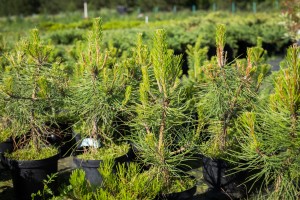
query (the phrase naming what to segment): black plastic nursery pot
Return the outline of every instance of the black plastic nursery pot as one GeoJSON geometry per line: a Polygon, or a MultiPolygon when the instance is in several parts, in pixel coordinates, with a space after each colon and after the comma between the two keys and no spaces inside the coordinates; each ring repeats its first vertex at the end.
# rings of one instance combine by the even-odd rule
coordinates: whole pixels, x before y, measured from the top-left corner
{"type": "Polygon", "coordinates": [[[73,157],[73,161],[76,165],[78,168],[82,168],[84,170],[85,174],[85,176],[86,180],[90,182],[92,186],[93,185],[100,185],[102,182],[102,178],[100,173],[98,170],[99,167],[101,162],[104,162],[101,160],[88,160],[80,159],[76,157],[73,157]]]}
{"type": "Polygon", "coordinates": [[[4,158],[4,154],[5,152],[10,153],[13,151],[13,140],[10,138],[5,141],[0,143],[0,167],[1,165],[6,168],[7,167],[6,162],[4,158]]]}
{"type": "Polygon", "coordinates": [[[245,171],[241,172],[237,172],[235,173],[231,170],[234,168],[225,161],[221,159],[214,159],[206,157],[203,157],[203,174],[204,180],[208,186],[210,191],[214,191],[214,192],[216,196],[220,196],[221,195],[217,193],[225,193],[225,194],[230,196],[230,199],[237,199],[245,197],[246,193],[247,193],[247,189],[245,184],[243,184],[246,180],[248,173],[245,171]]]}
{"type": "MultiPolygon", "coordinates": [[[[100,173],[98,170],[99,167],[101,162],[103,162],[103,160],[88,160],[80,159],[75,156],[73,159],[74,162],[78,168],[82,168],[84,171],[86,175],[86,180],[90,182],[92,186],[93,185],[97,186],[101,185],[102,181],[102,178],[100,173]]],[[[130,157],[131,155],[130,150],[128,153],[122,156],[115,158],[115,166],[119,163],[125,163],[130,162],[131,158],[130,157]]]]}
{"type": "Polygon", "coordinates": [[[138,154],[139,156],[140,151],[137,147],[135,143],[131,142],[129,142],[130,146],[129,152],[128,153],[131,160],[132,161],[136,161],[138,158],[138,154]]]}
{"type": "Polygon", "coordinates": [[[13,140],[10,138],[5,141],[0,143],[0,153],[4,153],[7,152],[9,153],[13,151],[13,140]]]}
{"type": "MultiPolygon", "coordinates": [[[[7,159],[7,163],[11,170],[13,185],[17,199],[20,200],[27,200],[32,199],[31,194],[43,189],[44,185],[43,180],[47,179],[47,175],[51,175],[52,174],[57,173],[59,154],[55,155],[46,159],[38,160],[13,160],[7,159]]],[[[55,191],[55,183],[49,186],[55,191]]]]}

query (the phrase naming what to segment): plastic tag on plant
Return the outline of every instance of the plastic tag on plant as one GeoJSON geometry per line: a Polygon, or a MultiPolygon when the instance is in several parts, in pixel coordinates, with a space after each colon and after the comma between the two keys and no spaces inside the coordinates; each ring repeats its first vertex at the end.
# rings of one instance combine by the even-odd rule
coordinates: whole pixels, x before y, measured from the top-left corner
{"type": "Polygon", "coordinates": [[[80,145],[80,147],[88,147],[86,146],[90,147],[99,148],[101,145],[100,140],[96,140],[92,138],[87,138],[83,139],[83,140],[80,145]]]}

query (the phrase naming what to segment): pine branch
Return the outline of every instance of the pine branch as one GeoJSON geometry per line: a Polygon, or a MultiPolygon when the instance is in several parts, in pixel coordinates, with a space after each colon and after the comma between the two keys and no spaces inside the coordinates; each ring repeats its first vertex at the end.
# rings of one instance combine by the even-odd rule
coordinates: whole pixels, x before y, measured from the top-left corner
{"type": "Polygon", "coordinates": [[[186,149],[186,147],[180,147],[178,150],[174,151],[171,152],[170,155],[175,155],[179,153],[184,152],[186,149]]]}
{"type": "Polygon", "coordinates": [[[151,133],[150,129],[148,125],[144,123],[145,131],[146,129],[147,134],[151,134],[151,133]]]}

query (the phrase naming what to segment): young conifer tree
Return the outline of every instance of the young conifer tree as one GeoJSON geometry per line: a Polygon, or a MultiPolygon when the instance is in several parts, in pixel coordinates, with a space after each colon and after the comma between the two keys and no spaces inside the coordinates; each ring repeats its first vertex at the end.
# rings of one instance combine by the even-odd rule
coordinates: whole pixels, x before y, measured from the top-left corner
{"type": "Polygon", "coordinates": [[[141,158],[145,164],[156,169],[158,178],[163,181],[163,191],[168,191],[175,177],[180,178],[177,173],[176,167],[181,164],[185,154],[189,153],[193,145],[189,138],[191,131],[185,124],[191,120],[187,113],[187,106],[184,95],[185,95],[181,85],[180,77],[182,73],[181,68],[181,56],[176,56],[173,51],[167,48],[166,37],[166,32],[163,30],[156,30],[153,40],[153,47],[149,54],[146,46],[142,44],[141,34],[138,38],[138,45],[137,61],[141,67],[142,74],[142,78],[139,89],[139,100],[136,104],[136,117],[133,125],[135,129],[134,138],[134,142],[140,153],[141,158]]]}
{"type": "MultiPolygon", "coordinates": [[[[129,99],[131,91],[131,87],[126,85],[130,79],[127,68],[112,60],[115,59],[111,57],[109,51],[105,51],[102,47],[102,18],[95,18],[93,24],[93,29],[88,34],[86,47],[81,54],[77,64],[77,68],[71,89],[70,108],[75,114],[79,116],[79,120],[76,126],[82,135],[94,139],[95,144],[90,146],[89,151],[91,153],[97,153],[97,149],[101,146],[95,141],[101,140],[100,145],[108,147],[114,144],[113,137],[114,132],[116,131],[112,121],[116,120],[117,116],[120,111],[122,106],[126,104],[129,99]]],[[[99,159],[95,157],[92,159],[99,159]]]]}
{"type": "MultiPolygon", "coordinates": [[[[62,106],[62,93],[64,89],[64,85],[60,77],[64,76],[63,67],[60,62],[52,59],[52,53],[53,47],[42,42],[37,29],[31,31],[29,39],[20,41],[16,46],[15,50],[5,55],[9,63],[1,77],[1,84],[0,89],[1,99],[1,103],[4,107],[2,115],[6,117],[6,131],[9,131],[13,137],[20,136],[18,147],[21,148],[31,149],[36,154],[31,154],[25,151],[19,155],[24,159],[36,159],[39,157],[34,155],[39,153],[47,143],[46,138],[51,132],[51,128],[47,125],[54,123],[55,116],[62,106]]],[[[18,159],[17,154],[15,159],[18,159]]]]}
{"type": "Polygon", "coordinates": [[[261,48],[261,43],[259,40],[256,47],[248,48],[247,53],[247,58],[242,60],[235,60],[234,62],[227,64],[226,53],[224,49],[226,40],[226,31],[224,25],[218,25],[216,33],[216,56],[210,62],[206,62],[203,67],[204,77],[204,81],[199,83],[199,97],[198,110],[199,124],[204,128],[202,131],[202,137],[205,138],[205,142],[201,144],[202,153],[210,157],[221,157],[225,155],[224,152],[235,142],[232,139],[235,132],[235,122],[238,116],[245,111],[253,109],[260,86],[263,79],[267,73],[269,68],[268,64],[264,64],[264,57],[265,51],[261,48]]]}
{"type": "Polygon", "coordinates": [[[300,132],[300,123],[299,119],[300,107],[300,48],[294,45],[288,49],[285,60],[281,64],[281,68],[274,80],[274,90],[270,97],[268,102],[260,106],[256,111],[243,114],[238,121],[239,133],[237,137],[239,142],[238,144],[241,150],[240,152],[233,151],[232,155],[237,158],[244,161],[243,163],[237,163],[242,170],[247,169],[255,172],[251,179],[264,182],[261,192],[265,199],[298,199],[300,190],[299,184],[300,176],[299,158],[300,132]]]}

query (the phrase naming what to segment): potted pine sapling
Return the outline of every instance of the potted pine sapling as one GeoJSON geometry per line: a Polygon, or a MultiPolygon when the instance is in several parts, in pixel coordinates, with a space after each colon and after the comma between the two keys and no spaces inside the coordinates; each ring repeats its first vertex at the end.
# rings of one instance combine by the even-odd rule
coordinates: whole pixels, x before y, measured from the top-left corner
{"type": "Polygon", "coordinates": [[[93,185],[99,185],[101,182],[101,176],[98,171],[99,165],[104,159],[114,158],[116,162],[126,161],[129,148],[129,144],[122,143],[121,138],[114,137],[118,130],[115,126],[114,122],[121,112],[123,107],[129,99],[131,87],[126,86],[130,79],[127,75],[128,69],[119,64],[112,62],[113,58],[110,57],[109,52],[101,49],[102,33],[102,20],[98,18],[93,21],[93,29],[89,32],[87,40],[87,47],[82,53],[78,63],[78,68],[71,87],[70,97],[68,101],[70,105],[69,110],[78,115],[79,121],[75,123],[74,128],[75,132],[79,133],[82,139],[78,145],[81,152],[74,159],[75,164],[85,170],[87,180],[93,185]]]}
{"type": "Polygon", "coordinates": [[[3,131],[8,131],[14,140],[15,148],[13,152],[5,154],[8,164],[11,169],[14,188],[19,199],[31,199],[30,194],[44,187],[42,180],[46,178],[49,174],[57,172],[57,164],[59,152],[58,149],[50,145],[47,141],[47,137],[52,134],[51,129],[47,124],[54,121],[55,115],[61,105],[61,92],[62,86],[57,75],[62,69],[59,63],[49,60],[52,51],[52,47],[43,43],[40,38],[38,31],[35,29],[31,31],[29,40],[23,40],[16,46],[14,51],[6,54],[7,59],[9,63],[1,77],[0,94],[1,92],[1,104],[3,104],[2,114],[7,120],[4,127],[2,122],[3,131]]]}
{"type": "Polygon", "coordinates": [[[205,63],[203,69],[205,81],[200,83],[198,95],[199,101],[197,106],[198,110],[199,126],[202,127],[201,136],[204,140],[200,144],[200,152],[204,155],[203,160],[203,170],[204,178],[210,189],[215,194],[222,191],[230,196],[239,198],[244,194],[245,190],[244,186],[239,186],[240,182],[236,179],[239,178],[244,181],[244,174],[232,174],[230,162],[225,161],[230,159],[226,152],[232,148],[235,141],[234,136],[236,133],[235,121],[243,112],[253,109],[257,100],[257,95],[263,79],[268,72],[269,66],[264,63],[264,55],[265,51],[262,49],[260,39],[257,46],[247,49],[247,55],[246,59],[238,60],[230,64],[226,64],[226,52],[224,51],[225,39],[225,25],[218,25],[216,33],[216,44],[217,56],[210,61],[205,63]]]}
{"type": "Polygon", "coordinates": [[[183,101],[185,93],[182,88],[180,78],[182,73],[181,68],[181,56],[175,56],[172,50],[168,50],[166,40],[166,34],[164,30],[156,30],[153,42],[153,47],[149,55],[147,46],[141,44],[141,35],[139,35],[140,49],[138,54],[138,63],[141,68],[142,74],[142,78],[139,89],[139,98],[135,105],[135,118],[133,119],[132,126],[134,130],[132,137],[138,157],[149,171],[154,171],[153,178],[161,180],[161,194],[156,198],[177,199],[191,198],[196,191],[195,180],[181,171],[179,168],[193,149],[192,128],[185,125],[190,121],[191,117],[187,114],[187,103],[183,101]]]}
{"type": "Polygon", "coordinates": [[[295,45],[291,47],[287,50],[287,54],[285,60],[281,62],[281,70],[275,75],[274,82],[274,89],[269,97],[269,101],[263,104],[254,112],[250,112],[243,115],[238,122],[240,128],[239,133],[238,144],[241,150],[237,152],[232,150],[232,155],[245,162],[238,163],[238,169],[241,170],[245,169],[253,171],[252,180],[263,182],[263,187],[260,188],[259,195],[266,199],[298,199],[300,190],[299,181],[300,177],[299,170],[299,151],[300,137],[299,133],[300,127],[299,113],[300,109],[300,57],[300,47],[295,45]]]}

